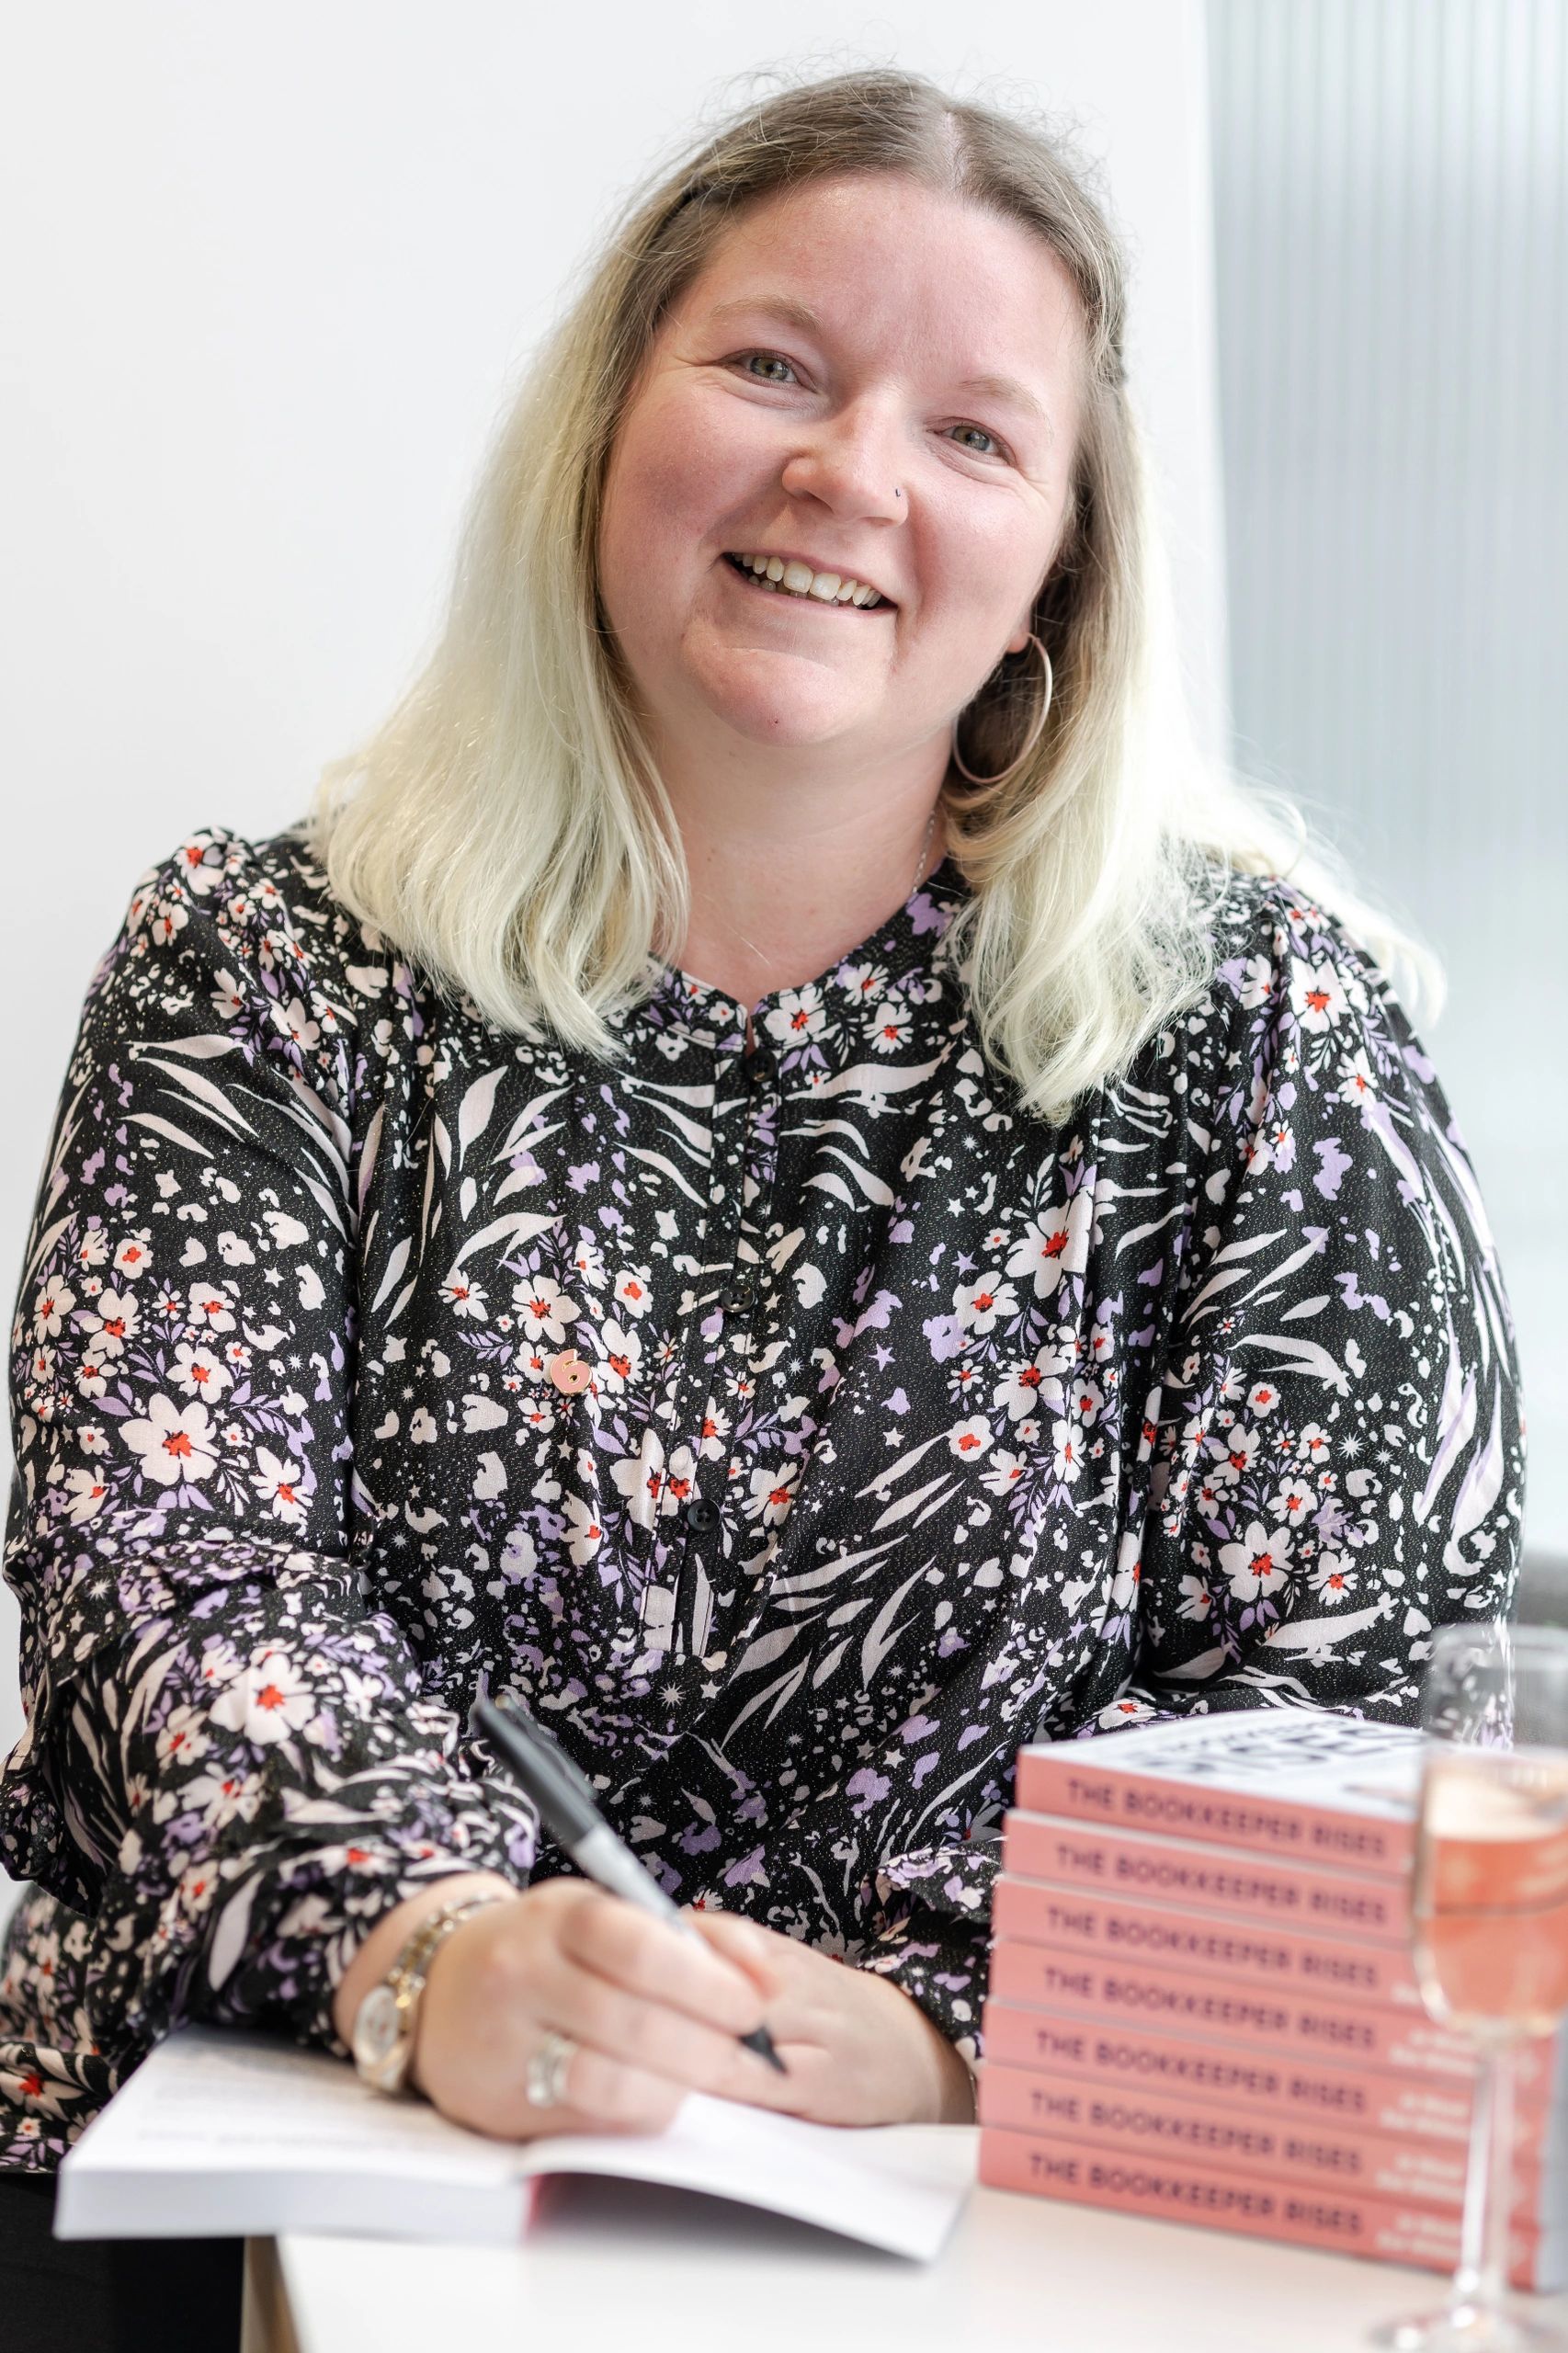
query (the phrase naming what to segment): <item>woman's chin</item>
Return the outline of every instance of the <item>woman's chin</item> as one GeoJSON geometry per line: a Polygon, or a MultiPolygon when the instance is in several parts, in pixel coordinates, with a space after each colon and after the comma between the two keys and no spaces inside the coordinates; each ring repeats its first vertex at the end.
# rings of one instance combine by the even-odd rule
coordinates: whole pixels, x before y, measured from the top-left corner
{"type": "Polygon", "coordinates": [[[692,680],[697,695],[716,719],[747,740],[778,747],[820,745],[863,729],[873,715],[864,696],[846,690],[847,682],[823,672],[822,667],[752,652],[742,664],[727,664],[719,676],[710,672],[692,680]]]}
{"type": "Polygon", "coordinates": [[[776,703],[764,712],[716,708],[716,715],[738,735],[750,742],[777,750],[812,750],[840,741],[856,731],[855,721],[846,713],[782,710],[776,703]]]}

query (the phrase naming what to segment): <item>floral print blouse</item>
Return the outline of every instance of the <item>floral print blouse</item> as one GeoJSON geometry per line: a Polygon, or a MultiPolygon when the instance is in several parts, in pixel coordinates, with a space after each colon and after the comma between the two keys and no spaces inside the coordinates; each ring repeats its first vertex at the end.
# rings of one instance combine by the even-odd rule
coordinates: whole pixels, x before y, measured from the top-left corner
{"type": "Polygon", "coordinates": [[[266,2028],[333,2050],[332,1991],[375,1918],[427,1881],[482,1866],[524,1881],[570,1867],[466,1724],[476,1690],[511,1687],[560,1732],[632,1846],[679,1902],[729,1907],[898,1982],[972,2063],[981,2053],[990,1886],[1018,1745],[1218,1707],[1324,1706],[1407,1720],[1434,1624],[1507,1608],[1517,1567],[1523,1449],[1511,1324],[1473,1176],[1432,1068],[1374,965],[1341,926],[1282,881],[1233,879],[1221,905],[1212,988],[1061,1125],[1026,1115],[980,1048],[948,927],[967,887],[950,860],[834,971],[747,1008],[667,965],[617,1027],[621,1060],[599,1064],[541,1030],[503,1034],[340,907],[296,833],[257,845],[211,831],[144,879],[91,987],[42,1182],[13,1334],[17,1475],[6,1572],[21,1602],[27,1729],[4,1774],[0,1855],[27,1893],[0,1954],[0,2163],[48,2169],[152,2042],[185,2017],[266,2028]]]}

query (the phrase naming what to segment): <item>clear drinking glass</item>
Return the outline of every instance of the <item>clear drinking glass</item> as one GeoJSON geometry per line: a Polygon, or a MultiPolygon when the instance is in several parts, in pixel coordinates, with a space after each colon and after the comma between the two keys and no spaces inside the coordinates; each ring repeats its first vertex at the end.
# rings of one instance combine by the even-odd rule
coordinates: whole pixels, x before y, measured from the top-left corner
{"type": "Polygon", "coordinates": [[[1491,1623],[1445,1628],[1436,1637],[1424,1690],[1421,1794],[1413,1902],[1413,1954],[1425,2004],[1433,2019],[1474,2040],[1479,2060],[1461,2233],[1461,2257],[1446,2308],[1381,2326],[1372,2341],[1403,2353],[1511,2353],[1517,2348],[1568,2347],[1568,2332],[1508,2306],[1506,2284],[1514,2189],[1514,2054],[1522,2041],[1553,2032],[1568,2013],[1568,1631],[1491,1623]]]}

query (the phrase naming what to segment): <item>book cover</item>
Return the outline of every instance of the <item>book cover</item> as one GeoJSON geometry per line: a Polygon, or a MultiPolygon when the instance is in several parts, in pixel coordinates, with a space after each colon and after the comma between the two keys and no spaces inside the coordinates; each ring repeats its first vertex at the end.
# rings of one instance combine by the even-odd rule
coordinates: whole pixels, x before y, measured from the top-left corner
{"type": "Polygon", "coordinates": [[[1100,1738],[1024,1746],[1017,1758],[1015,1805],[1019,1810],[1328,1864],[1343,1871],[1403,1878],[1413,1861],[1421,1746],[1420,1733],[1313,1711],[1260,1710],[1138,1726],[1100,1738]]]}

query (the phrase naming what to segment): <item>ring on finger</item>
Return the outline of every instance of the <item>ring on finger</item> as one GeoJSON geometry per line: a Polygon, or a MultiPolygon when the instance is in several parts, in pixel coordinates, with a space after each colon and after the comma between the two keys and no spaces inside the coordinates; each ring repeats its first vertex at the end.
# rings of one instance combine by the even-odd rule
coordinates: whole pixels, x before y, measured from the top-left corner
{"type": "Polygon", "coordinates": [[[539,2045],[527,2063],[524,2091],[529,2104],[542,2109],[564,2103],[566,2076],[572,2062],[580,2046],[570,2038],[552,2029],[546,2029],[539,2045]]]}

